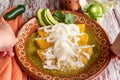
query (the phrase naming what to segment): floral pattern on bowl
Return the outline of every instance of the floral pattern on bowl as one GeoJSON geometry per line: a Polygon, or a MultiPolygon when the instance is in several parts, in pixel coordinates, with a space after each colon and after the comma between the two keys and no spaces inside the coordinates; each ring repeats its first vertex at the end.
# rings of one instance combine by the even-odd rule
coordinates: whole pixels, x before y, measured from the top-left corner
{"type": "Polygon", "coordinates": [[[88,79],[90,80],[94,78],[100,74],[107,66],[108,65],[111,58],[111,56],[110,45],[109,40],[105,32],[98,23],[97,23],[93,20],[87,16],[83,14],[75,12],[67,11],[62,11],[65,12],[69,12],[75,14],[77,16],[76,23],[85,23],[88,29],[89,28],[97,38],[99,40],[100,48],[100,54],[98,59],[97,60],[89,69],[82,73],[77,76],[71,77],[69,78],[65,77],[53,76],[49,74],[45,73],[40,69],[33,64],[29,59],[26,54],[26,49],[25,47],[27,43],[29,37],[31,33],[35,31],[39,26],[39,25],[36,18],[35,17],[31,19],[26,23],[24,24],[22,28],[19,32],[17,38],[18,38],[18,42],[15,46],[16,56],[17,61],[22,69],[32,76],[34,78],[38,80],[83,80],[88,79]]]}

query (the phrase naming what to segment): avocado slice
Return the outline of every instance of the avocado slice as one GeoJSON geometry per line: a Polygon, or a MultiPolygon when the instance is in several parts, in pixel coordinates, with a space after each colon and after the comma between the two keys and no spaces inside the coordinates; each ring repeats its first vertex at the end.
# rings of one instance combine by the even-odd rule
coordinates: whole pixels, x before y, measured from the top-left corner
{"type": "Polygon", "coordinates": [[[54,18],[51,13],[49,9],[45,9],[47,15],[46,16],[51,23],[53,24],[57,24],[58,23],[54,18]]]}
{"type": "Polygon", "coordinates": [[[45,24],[49,25],[53,25],[49,19],[48,19],[47,15],[48,15],[46,11],[46,9],[44,9],[41,14],[42,14],[42,18],[45,23],[45,24]]]}
{"type": "Polygon", "coordinates": [[[43,12],[43,9],[39,9],[38,11],[37,9],[37,17],[38,21],[41,26],[46,26],[46,25],[43,20],[42,17],[41,13],[43,12]]]}

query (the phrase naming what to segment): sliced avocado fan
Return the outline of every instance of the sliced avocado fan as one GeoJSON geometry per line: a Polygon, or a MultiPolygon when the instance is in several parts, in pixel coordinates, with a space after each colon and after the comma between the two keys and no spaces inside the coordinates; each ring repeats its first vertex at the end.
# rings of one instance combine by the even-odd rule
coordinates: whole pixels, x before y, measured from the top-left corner
{"type": "Polygon", "coordinates": [[[48,25],[53,25],[50,20],[49,20],[47,16],[48,14],[46,11],[46,9],[44,9],[41,14],[42,16],[42,18],[45,24],[48,25]]]}
{"type": "Polygon", "coordinates": [[[41,26],[46,26],[46,25],[43,20],[42,17],[41,12],[42,14],[43,9],[39,9],[38,11],[37,9],[37,17],[38,21],[41,26]]]}
{"type": "Polygon", "coordinates": [[[51,23],[53,24],[57,24],[58,23],[54,18],[51,13],[49,9],[45,9],[45,10],[47,14],[46,16],[51,23]]]}

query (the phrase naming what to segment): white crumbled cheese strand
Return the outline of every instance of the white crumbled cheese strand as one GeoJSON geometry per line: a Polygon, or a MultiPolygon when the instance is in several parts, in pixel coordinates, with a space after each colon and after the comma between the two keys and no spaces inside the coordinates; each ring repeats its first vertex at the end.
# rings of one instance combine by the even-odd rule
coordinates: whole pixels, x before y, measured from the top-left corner
{"type": "MultiPolygon", "coordinates": [[[[79,46],[78,43],[78,41],[81,40],[77,37],[79,36],[85,34],[80,32],[78,27],[76,26],[78,25],[73,24],[69,24],[67,25],[63,23],[59,23],[53,26],[49,26],[40,28],[39,30],[43,29],[46,33],[50,33],[48,37],[44,38],[48,42],[53,42],[54,44],[54,46],[48,48],[44,54],[45,58],[46,56],[46,61],[44,62],[43,67],[47,69],[54,69],[63,70],[67,67],[68,69],[69,67],[78,68],[83,67],[84,65],[82,61],[82,57],[78,54],[80,53],[82,48],[94,47],[94,45],[79,46]],[[73,39],[73,41],[70,40],[73,39]],[[53,62],[56,61],[56,63],[53,62]]],[[[90,56],[86,53],[83,52],[83,56],[84,55],[88,58],[86,59],[90,59],[90,56]]]]}
{"type": "Polygon", "coordinates": [[[85,52],[82,52],[82,53],[89,61],[90,57],[89,54],[85,52]]]}

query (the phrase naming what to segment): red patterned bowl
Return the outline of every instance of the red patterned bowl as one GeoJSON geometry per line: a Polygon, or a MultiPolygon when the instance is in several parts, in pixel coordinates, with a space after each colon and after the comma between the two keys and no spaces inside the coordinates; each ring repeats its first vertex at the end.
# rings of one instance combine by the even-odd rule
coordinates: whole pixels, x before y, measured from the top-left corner
{"type": "Polygon", "coordinates": [[[43,69],[41,65],[40,60],[36,53],[34,48],[30,47],[27,47],[27,44],[31,41],[31,47],[34,43],[34,40],[33,40],[29,40],[33,38],[31,38],[33,34],[39,26],[39,25],[35,17],[31,19],[23,25],[22,29],[19,32],[17,37],[19,41],[18,42],[15,46],[16,58],[17,61],[21,68],[34,78],[38,80],[89,80],[93,79],[97,76],[106,68],[109,63],[111,58],[110,43],[108,38],[105,32],[100,25],[93,20],[87,16],[83,14],[75,12],[65,11],[62,12],[68,13],[67,12],[75,14],[77,18],[76,21],[76,23],[84,23],[86,25],[86,29],[89,30],[89,34],[92,35],[91,40],[93,40],[92,43],[96,44],[97,48],[94,49],[95,53],[93,55],[95,56],[91,59],[91,63],[85,68],[83,70],[76,74],[72,74],[72,71],[69,76],[64,75],[64,71],[62,74],[59,74],[59,72],[54,73],[54,71],[48,71],[43,69]],[[31,54],[28,53],[28,49],[30,53],[31,51],[31,54]],[[95,54],[98,53],[97,55],[95,54]]]}

